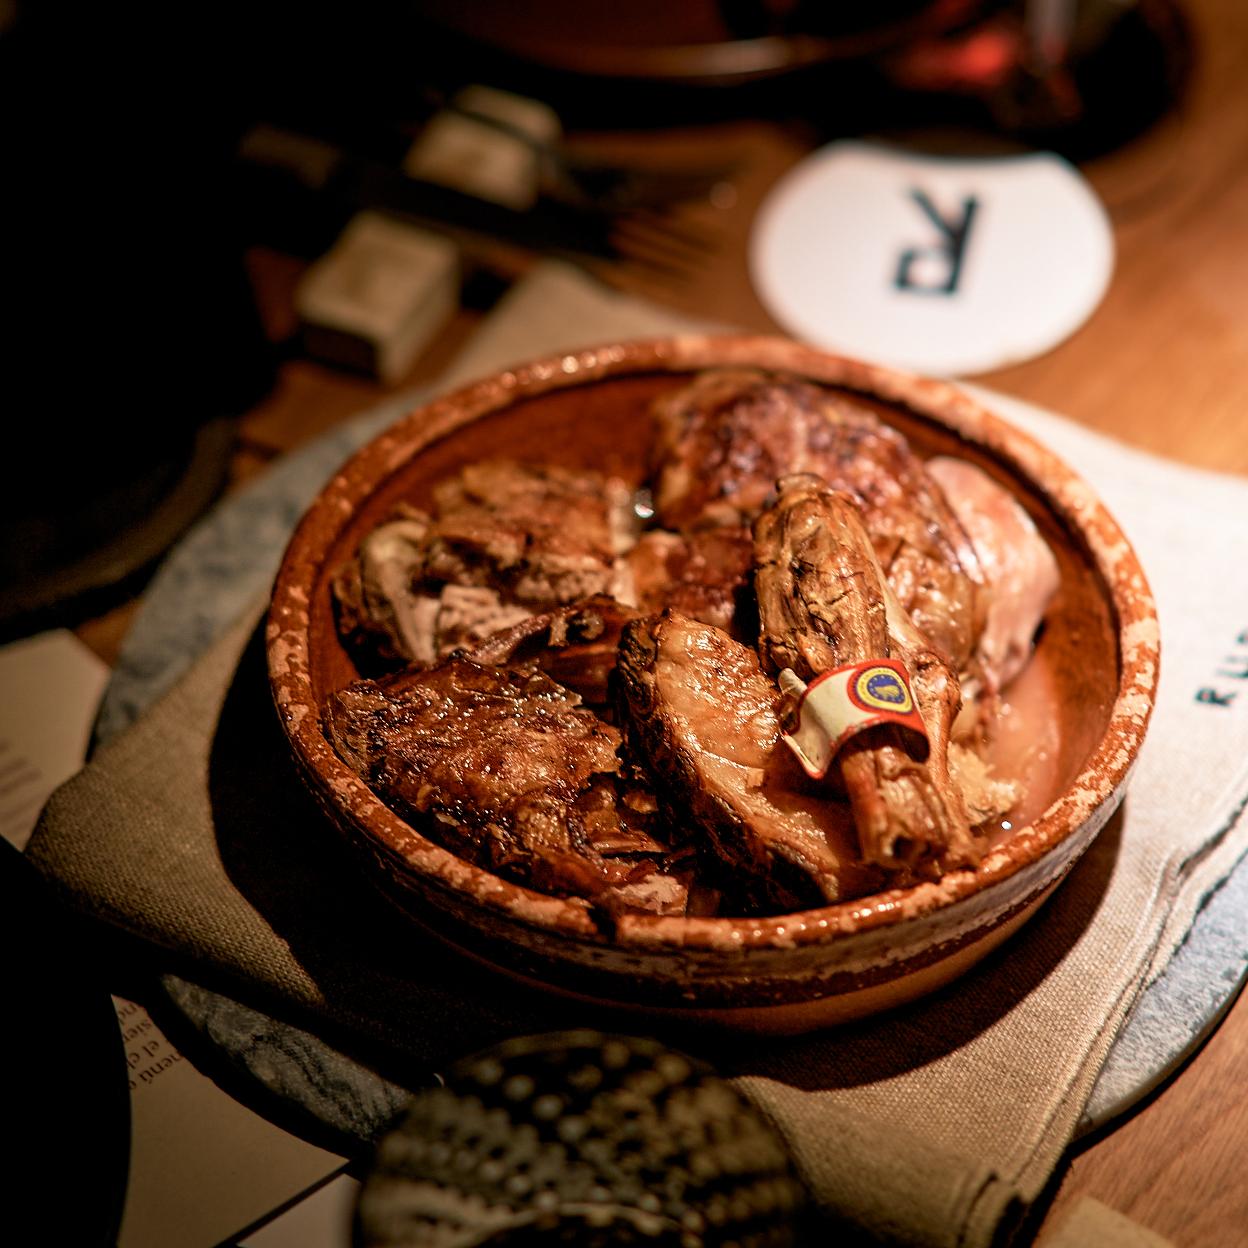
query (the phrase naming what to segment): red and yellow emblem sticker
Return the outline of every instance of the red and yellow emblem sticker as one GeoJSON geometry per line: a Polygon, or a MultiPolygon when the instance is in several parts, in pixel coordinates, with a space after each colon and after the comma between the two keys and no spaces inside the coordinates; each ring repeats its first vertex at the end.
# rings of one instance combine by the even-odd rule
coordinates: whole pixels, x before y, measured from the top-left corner
{"type": "Polygon", "coordinates": [[[908,675],[903,667],[894,660],[856,667],[847,684],[846,691],[855,705],[865,711],[893,712],[905,716],[914,710],[914,703],[908,682],[908,675]]]}
{"type": "Polygon", "coordinates": [[[848,739],[865,728],[889,722],[921,737],[924,756],[928,747],[926,730],[915,704],[906,668],[896,659],[875,659],[836,668],[824,673],[804,687],[791,671],[782,672],[781,688],[800,691],[795,711],[796,728],[783,737],[811,779],[823,779],[836,755],[848,739]]]}

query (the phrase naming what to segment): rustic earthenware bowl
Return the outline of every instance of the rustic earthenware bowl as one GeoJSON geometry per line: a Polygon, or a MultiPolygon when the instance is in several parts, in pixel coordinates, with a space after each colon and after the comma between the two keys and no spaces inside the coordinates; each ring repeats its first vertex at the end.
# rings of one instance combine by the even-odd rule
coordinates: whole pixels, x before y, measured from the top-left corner
{"type": "Polygon", "coordinates": [[[1158,666],[1158,624],[1146,580],[1126,538],[1089,488],[1056,457],[949,384],[898,374],[776,338],[684,336],[585,350],[508,370],[415,411],[361,450],[327,485],[297,528],[277,578],[267,628],[268,659],[276,704],[301,771],[329,815],[359,850],[362,867],[420,925],[473,956],[537,986],[666,1017],[713,1019],[730,1027],[795,1032],[869,1014],[929,992],[965,971],[1029,918],[1069,871],[1120,802],[1151,713],[1158,666]],[[358,675],[336,635],[330,593],[331,574],[399,498],[427,503],[433,484],[475,458],[501,456],[595,468],[641,482],[653,431],[647,411],[650,400],[702,368],[731,365],[780,370],[849,392],[907,435],[920,455],[953,454],[970,459],[1006,485],[1024,505],[1058,556],[1062,579],[1031,665],[1040,690],[1030,709],[1043,758],[1009,830],[974,871],[960,870],[938,880],[800,913],[751,919],[626,915],[608,937],[580,902],[548,896],[503,880],[452,855],[393,814],[335,754],[321,729],[321,699],[358,675]]]}

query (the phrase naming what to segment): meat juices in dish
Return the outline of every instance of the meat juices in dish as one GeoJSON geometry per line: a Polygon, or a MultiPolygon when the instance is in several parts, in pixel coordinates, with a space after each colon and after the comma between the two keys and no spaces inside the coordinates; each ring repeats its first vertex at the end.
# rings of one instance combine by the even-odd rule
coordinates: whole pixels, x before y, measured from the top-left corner
{"type": "Polygon", "coordinates": [[[944,658],[913,625],[888,586],[854,501],[810,473],[782,478],[775,503],[762,513],[755,525],[756,583],[760,621],[760,654],[772,672],[790,671],[806,683],[835,668],[864,661],[899,657],[906,667],[930,745],[925,757],[916,759],[896,725],[880,724],[863,729],[844,744],[835,760],[853,811],[862,858],[885,869],[929,874],[975,863],[979,858],[961,796],[949,778],[947,755],[951,726],[961,705],[957,677],[944,658]]]}
{"type": "Polygon", "coordinates": [[[322,718],[334,749],[394,811],[459,856],[542,891],[583,898],[600,915],[631,908],[667,914],[773,912],[827,904],[976,864],[982,844],[973,829],[994,826],[1019,797],[1016,785],[993,774],[984,749],[999,691],[1023,666],[1056,583],[1056,562],[1018,502],[973,465],[957,460],[922,462],[899,433],[851,398],[805,381],[747,370],[716,370],[664,395],[654,405],[653,526],[642,532],[631,485],[595,472],[498,460],[470,464],[435,488],[429,513],[404,505],[368,535],[332,583],[340,633],[361,662],[409,665],[376,681],[360,681],[327,698],[322,718]],[[924,755],[897,728],[879,724],[848,740],[826,780],[810,780],[783,741],[792,700],[776,684],[784,668],[806,681],[850,661],[897,660],[904,665],[928,742],[924,755]],[[682,830],[672,845],[667,810],[682,830]]]}
{"type": "Polygon", "coordinates": [[[647,784],[632,775],[620,754],[620,732],[583,707],[577,696],[534,669],[494,667],[454,657],[432,668],[355,683],[328,698],[323,721],[336,752],[390,808],[461,857],[544,891],[588,898],[604,911],[635,909],[684,914],[689,882],[688,855],[669,848],[653,835],[657,805],[647,784]]]}

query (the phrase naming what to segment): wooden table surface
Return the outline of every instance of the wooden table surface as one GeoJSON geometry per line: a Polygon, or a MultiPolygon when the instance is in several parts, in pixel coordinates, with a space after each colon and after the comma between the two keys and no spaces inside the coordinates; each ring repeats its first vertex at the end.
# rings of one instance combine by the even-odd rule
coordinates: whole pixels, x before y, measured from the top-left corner
{"type": "MultiPolygon", "coordinates": [[[[1248,474],[1248,6],[1240,0],[1191,0],[1185,7],[1195,39],[1196,58],[1190,87],[1175,111],[1130,144],[1080,166],[1110,212],[1118,250],[1113,281],[1100,308],[1074,336],[1039,358],[976,377],[979,382],[1061,412],[1124,442],[1201,467],[1248,474]]],[[[1248,1244],[1248,1001],[1241,997],[1197,1056],[1139,1111],[1066,1160],[1036,1237],[1043,1243],[1083,1197],[1091,1197],[1178,1245],[1248,1244]]],[[[662,283],[621,265],[603,273],[613,284],[691,314],[770,332],[777,329],[749,287],[744,248],[754,210],[773,181],[808,150],[810,139],[793,128],[758,122],[736,123],[647,137],[579,135],[579,141],[601,150],[675,162],[714,150],[736,159],[735,203],[689,207],[689,217],[714,229],[719,249],[703,268],[680,283],[662,283]]],[[[481,314],[464,311],[393,388],[295,357],[283,363],[271,394],[243,418],[232,466],[233,484],[249,478],[273,458],[399,389],[433,379],[473,330],[481,314]]],[[[269,335],[282,340],[294,330],[293,291],[306,263],[265,250],[249,255],[253,283],[269,335]]],[[[81,625],[78,635],[107,660],[114,659],[134,609],[132,602],[81,625]]],[[[1242,592],[1243,569],[1230,572],[1242,592]]]]}

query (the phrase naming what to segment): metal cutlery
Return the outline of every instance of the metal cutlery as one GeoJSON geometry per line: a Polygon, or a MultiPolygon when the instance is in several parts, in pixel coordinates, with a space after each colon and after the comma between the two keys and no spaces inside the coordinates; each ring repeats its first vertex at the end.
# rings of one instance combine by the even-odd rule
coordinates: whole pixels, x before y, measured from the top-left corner
{"type": "Polygon", "coordinates": [[[626,261],[661,277],[677,277],[707,262],[717,249],[713,237],[696,225],[658,207],[640,207],[627,211],[609,208],[598,202],[573,203],[543,194],[531,209],[517,210],[435,182],[412,177],[398,167],[370,157],[361,156],[313,137],[264,125],[251,130],[238,148],[243,177],[252,176],[252,190],[259,194],[275,180],[345,217],[358,210],[375,210],[433,228],[506,242],[523,248],[576,261],[626,261]]]}

